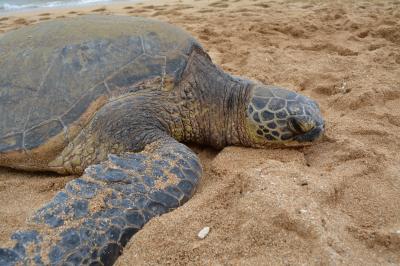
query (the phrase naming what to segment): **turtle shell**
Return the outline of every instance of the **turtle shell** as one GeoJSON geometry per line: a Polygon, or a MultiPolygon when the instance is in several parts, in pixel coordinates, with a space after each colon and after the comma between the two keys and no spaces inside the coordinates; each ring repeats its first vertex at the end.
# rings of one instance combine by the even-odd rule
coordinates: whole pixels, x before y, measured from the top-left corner
{"type": "Polygon", "coordinates": [[[116,16],[95,16],[91,15],[50,21],[19,29],[2,35],[0,41],[0,153],[5,154],[12,151],[29,151],[39,147],[57,137],[59,146],[68,143],[67,139],[78,133],[71,128],[84,126],[100,107],[107,102],[110,98],[141,89],[141,85],[151,80],[163,88],[165,80],[177,82],[187,62],[189,53],[196,42],[189,34],[176,27],[160,21],[144,18],[116,16]]]}

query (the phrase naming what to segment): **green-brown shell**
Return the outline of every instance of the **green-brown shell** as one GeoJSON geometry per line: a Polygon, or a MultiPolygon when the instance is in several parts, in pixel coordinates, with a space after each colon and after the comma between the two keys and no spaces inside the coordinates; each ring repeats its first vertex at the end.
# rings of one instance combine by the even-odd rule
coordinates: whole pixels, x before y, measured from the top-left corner
{"type": "Polygon", "coordinates": [[[11,151],[35,149],[54,137],[64,132],[66,144],[71,126],[78,121],[87,121],[81,119],[83,115],[89,116],[101,107],[102,102],[93,107],[91,104],[101,98],[107,99],[141,89],[141,85],[150,80],[157,81],[160,87],[164,87],[166,82],[176,82],[184,68],[191,48],[195,42],[191,36],[176,27],[159,21],[142,18],[98,16],[84,16],[75,18],[50,21],[27,27],[2,35],[0,41],[0,153],[11,151]]]}

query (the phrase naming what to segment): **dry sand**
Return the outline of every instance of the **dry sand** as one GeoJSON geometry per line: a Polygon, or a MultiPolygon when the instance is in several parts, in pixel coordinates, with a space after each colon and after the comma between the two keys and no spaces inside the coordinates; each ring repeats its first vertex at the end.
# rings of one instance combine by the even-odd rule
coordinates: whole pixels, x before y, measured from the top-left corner
{"type": "MultiPolygon", "coordinates": [[[[184,28],[200,40],[216,63],[236,75],[243,75],[270,84],[277,84],[303,93],[319,101],[326,119],[327,133],[322,142],[311,147],[296,149],[261,150],[229,147],[220,152],[196,147],[205,167],[205,175],[197,192],[191,201],[179,209],[149,222],[129,243],[116,265],[196,264],[251,265],[297,265],[301,264],[322,265],[400,265],[400,33],[400,1],[257,1],[184,1],[169,1],[79,9],[22,13],[0,18],[0,33],[32,23],[64,16],[72,17],[80,14],[100,13],[147,16],[165,20],[184,28]],[[209,235],[202,241],[196,235],[205,225],[211,228],[209,235]]],[[[2,170],[0,174],[0,238],[2,243],[7,243],[10,233],[23,225],[26,218],[37,208],[52,197],[71,177],[59,177],[2,170]]]]}

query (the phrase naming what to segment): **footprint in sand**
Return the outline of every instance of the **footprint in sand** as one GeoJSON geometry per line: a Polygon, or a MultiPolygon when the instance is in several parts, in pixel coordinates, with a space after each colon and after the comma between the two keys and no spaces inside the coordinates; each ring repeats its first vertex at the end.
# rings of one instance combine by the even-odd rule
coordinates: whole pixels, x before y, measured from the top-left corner
{"type": "Polygon", "coordinates": [[[52,18],[50,17],[42,17],[38,19],[40,20],[38,21],[42,21],[49,20],[52,18]]]}
{"type": "Polygon", "coordinates": [[[41,13],[43,14],[41,14],[37,15],[42,17],[45,16],[49,16],[52,14],[50,13],[41,13]]]}
{"type": "Polygon", "coordinates": [[[17,18],[19,19],[14,20],[14,23],[18,25],[28,25],[29,23],[26,19],[22,18],[17,18]]]}
{"type": "Polygon", "coordinates": [[[0,23],[1,21],[5,21],[9,20],[9,17],[3,17],[1,18],[0,19],[0,23]]]}
{"type": "Polygon", "coordinates": [[[143,8],[148,9],[153,9],[156,7],[153,5],[146,5],[148,6],[143,6],[143,8]]]}
{"type": "Polygon", "coordinates": [[[245,8],[240,8],[235,10],[234,9],[233,13],[241,13],[250,12],[254,12],[254,11],[253,9],[245,8]]]}
{"type": "Polygon", "coordinates": [[[135,14],[148,12],[150,10],[142,9],[137,9],[129,11],[126,13],[131,14],[135,14]]]}
{"type": "Polygon", "coordinates": [[[229,4],[225,3],[222,1],[217,1],[219,2],[214,2],[209,4],[209,6],[214,7],[222,8],[226,8],[229,7],[229,4]]]}
{"type": "Polygon", "coordinates": [[[377,28],[373,30],[371,34],[375,37],[382,38],[394,44],[399,45],[400,45],[400,34],[399,32],[400,26],[389,26],[384,24],[377,27],[377,28]]]}
{"type": "Polygon", "coordinates": [[[95,9],[90,12],[104,12],[108,10],[104,7],[100,7],[102,8],[95,9]]]}
{"type": "Polygon", "coordinates": [[[130,10],[128,9],[133,9],[135,7],[129,6],[127,6],[122,9],[130,10]]]}
{"type": "Polygon", "coordinates": [[[68,12],[68,14],[75,14],[79,13],[75,11],[72,11],[68,12]]]}
{"type": "Polygon", "coordinates": [[[216,11],[213,9],[202,9],[197,12],[202,13],[212,13],[216,11]]]}
{"type": "Polygon", "coordinates": [[[315,6],[308,4],[306,4],[300,7],[303,9],[309,9],[314,7],[315,6]]]}
{"type": "Polygon", "coordinates": [[[164,16],[162,15],[179,16],[183,14],[179,12],[174,10],[160,10],[155,12],[151,15],[154,16],[164,16]]]}
{"type": "Polygon", "coordinates": [[[368,51],[374,51],[378,49],[382,48],[386,46],[386,44],[380,43],[373,43],[368,46],[368,51]]]}
{"type": "Polygon", "coordinates": [[[264,8],[268,8],[271,6],[266,3],[257,3],[255,4],[254,5],[254,6],[264,8]]]}
{"type": "Polygon", "coordinates": [[[365,30],[360,32],[356,35],[360,38],[366,38],[369,34],[369,30],[365,30]]]}
{"type": "Polygon", "coordinates": [[[178,7],[171,9],[173,10],[177,10],[175,11],[182,10],[190,9],[194,8],[194,6],[188,5],[179,5],[181,6],[176,6],[178,7]]]}
{"type": "Polygon", "coordinates": [[[207,41],[211,39],[209,38],[213,38],[218,36],[218,33],[214,31],[211,29],[210,28],[212,27],[208,27],[203,29],[199,32],[199,38],[202,40],[207,41]]]}

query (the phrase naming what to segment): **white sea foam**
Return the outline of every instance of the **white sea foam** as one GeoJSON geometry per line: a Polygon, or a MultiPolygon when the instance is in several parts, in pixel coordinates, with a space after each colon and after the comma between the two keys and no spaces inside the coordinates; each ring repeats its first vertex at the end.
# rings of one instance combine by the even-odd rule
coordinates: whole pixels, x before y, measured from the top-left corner
{"type": "Polygon", "coordinates": [[[42,8],[60,7],[77,6],[88,5],[98,3],[104,3],[111,2],[114,0],[78,0],[56,1],[19,1],[21,3],[14,3],[18,1],[15,1],[9,0],[8,2],[0,0],[0,11],[10,11],[23,9],[42,8]]]}

